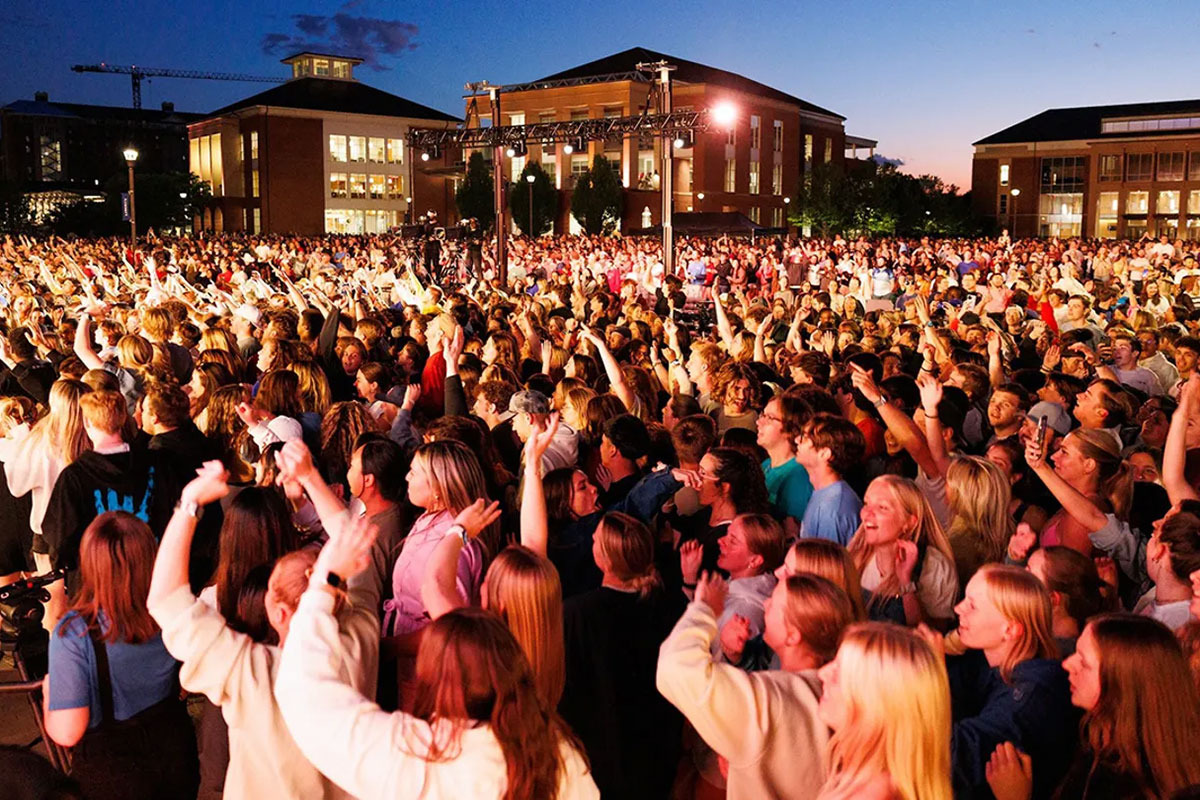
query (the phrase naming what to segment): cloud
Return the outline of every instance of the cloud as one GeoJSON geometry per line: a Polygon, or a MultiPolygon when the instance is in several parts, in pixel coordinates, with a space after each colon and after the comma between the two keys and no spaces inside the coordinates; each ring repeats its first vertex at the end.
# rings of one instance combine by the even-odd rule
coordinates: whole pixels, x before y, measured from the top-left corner
{"type": "Polygon", "coordinates": [[[889,166],[899,167],[905,164],[904,160],[899,158],[890,158],[877,153],[870,159],[881,166],[889,166]]]}
{"type": "Polygon", "coordinates": [[[415,40],[418,30],[415,24],[403,21],[352,15],[345,12],[360,5],[363,0],[350,0],[337,13],[330,15],[296,14],[290,16],[295,30],[290,32],[269,32],[264,35],[261,44],[263,52],[268,55],[285,57],[301,51],[329,52],[363,59],[365,65],[376,71],[384,71],[392,68],[383,61],[393,59],[417,47],[415,40]]]}

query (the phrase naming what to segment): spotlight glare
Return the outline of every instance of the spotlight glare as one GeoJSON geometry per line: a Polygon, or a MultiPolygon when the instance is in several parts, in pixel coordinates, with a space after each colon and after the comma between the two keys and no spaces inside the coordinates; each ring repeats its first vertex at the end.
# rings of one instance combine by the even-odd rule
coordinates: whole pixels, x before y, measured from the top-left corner
{"type": "Polygon", "coordinates": [[[563,151],[565,155],[570,155],[575,151],[572,145],[568,143],[563,146],[563,151]]]}
{"type": "Polygon", "coordinates": [[[430,156],[428,152],[427,151],[421,153],[421,160],[426,162],[430,160],[430,156]]]}
{"type": "Polygon", "coordinates": [[[719,125],[725,127],[732,125],[737,118],[737,109],[733,104],[727,101],[723,101],[716,104],[711,110],[714,121],[719,125]]]}
{"type": "Polygon", "coordinates": [[[683,149],[685,145],[684,139],[680,137],[676,137],[673,142],[675,149],[683,149]]]}

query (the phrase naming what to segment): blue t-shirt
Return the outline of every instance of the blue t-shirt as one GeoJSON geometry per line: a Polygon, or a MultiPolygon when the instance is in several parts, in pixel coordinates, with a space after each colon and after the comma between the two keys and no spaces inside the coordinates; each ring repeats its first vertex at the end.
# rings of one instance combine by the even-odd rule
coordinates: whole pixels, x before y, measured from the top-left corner
{"type": "Polygon", "coordinates": [[[798,464],[793,457],[778,467],[772,466],[769,458],[762,462],[766,486],[770,502],[780,518],[789,517],[802,521],[813,492],[813,488],[805,468],[798,464]]]}
{"type": "MultiPolygon", "coordinates": [[[[159,633],[143,644],[109,643],[107,647],[110,677],[113,685],[113,712],[116,720],[124,720],[161,701],[175,691],[178,662],[167,652],[159,633]]],[[[82,618],[74,611],[65,615],[50,637],[49,650],[50,693],[49,710],[72,709],[86,706],[90,708],[89,730],[95,728],[102,722],[98,674],[92,645],[82,618]]]]}
{"type": "Polygon", "coordinates": [[[803,518],[800,535],[805,538],[821,538],[836,542],[845,547],[859,526],[859,513],[862,505],[860,499],[851,487],[843,481],[839,481],[813,492],[803,518]]]}

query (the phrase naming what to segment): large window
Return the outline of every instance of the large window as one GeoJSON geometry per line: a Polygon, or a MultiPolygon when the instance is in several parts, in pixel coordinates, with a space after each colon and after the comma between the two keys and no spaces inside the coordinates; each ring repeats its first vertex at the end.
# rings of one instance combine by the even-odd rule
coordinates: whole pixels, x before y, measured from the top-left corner
{"type": "Polygon", "coordinates": [[[404,191],[403,176],[397,175],[386,175],[387,198],[393,200],[399,200],[404,198],[404,191]]]}
{"type": "Polygon", "coordinates": [[[40,138],[40,171],[42,181],[55,181],[62,179],[62,150],[61,141],[43,134],[40,138]]]}
{"type": "Polygon", "coordinates": [[[761,208],[757,206],[749,208],[749,217],[753,222],[757,224],[761,224],[761,208]]]}
{"type": "Polygon", "coordinates": [[[1126,181],[1149,181],[1153,179],[1154,154],[1149,153],[1133,154],[1126,155],[1126,181]]]}
{"type": "Polygon", "coordinates": [[[1106,120],[1102,121],[1102,133],[1117,133],[1134,132],[1186,130],[1200,127],[1200,117],[1167,117],[1112,121],[1106,120]]]}
{"type": "Polygon", "coordinates": [[[1099,155],[1099,173],[1098,178],[1100,182],[1118,182],[1122,180],[1122,165],[1123,157],[1119,154],[1099,155]]]}
{"type": "Polygon", "coordinates": [[[1116,238],[1118,233],[1119,215],[1119,192],[1101,192],[1097,203],[1096,226],[1096,236],[1102,238],[1116,238]]]}
{"type": "Polygon", "coordinates": [[[349,196],[353,199],[366,199],[366,190],[367,176],[364,174],[350,174],[349,179],[349,196]]]}
{"type": "Polygon", "coordinates": [[[1170,152],[1157,154],[1157,181],[1180,181],[1184,180],[1185,164],[1185,152],[1170,152]]]}
{"type": "Polygon", "coordinates": [[[833,141],[832,137],[827,137],[825,140],[824,155],[824,163],[831,163],[833,152],[833,141]]]}
{"type": "Polygon", "coordinates": [[[1082,223],[1083,195],[1081,191],[1071,193],[1062,193],[1042,194],[1039,200],[1039,232],[1041,236],[1059,237],[1064,236],[1077,236],[1081,234],[1082,223]]]}
{"type": "Polygon", "coordinates": [[[1144,215],[1148,213],[1149,199],[1149,191],[1132,191],[1127,194],[1125,212],[1127,214],[1144,215]]]}
{"type": "Polygon", "coordinates": [[[1155,207],[1155,214],[1158,216],[1170,216],[1177,217],[1180,211],[1180,192],[1177,190],[1165,190],[1158,192],[1155,207]]]}
{"type": "Polygon", "coordinates": [[[570,186],[566,188],[573,188],[577,179],[589,169],[588,156],[585,154],[579,155],[574,153],[571,157],[570,169],[571,167],[570,186]]]}
{"type": "Polygon", "coordinates": [[[750,118],[751,141],[750,145],[752,149],[757,149],[761,148],[761,117],[753,114],[750,118]]]}
{"type": "Polygon", "coordinates": [[[1194,151],[1189,154],[1188,181],[1200,181],[1200,151],[1194,151]]]}
{"type": "Polygon", "coordinates": [[[251,172],[251,197],[256,198],[260,196],[260,182],[258,169],[253,169],[251,172]]]}
{"type": "Polygon", "coordinates": [[[1187,212],[1190,215],[1200,215],[1200,190],[1193,190],[1188,193],[1187,212]]]}
{"type": "Polygon", "coordinates": [[[751,161],[749,171],[749,194],[759,194],[760,190],[760,163],[757,161],[751,161]]]}
{"type": "Polygon", "coordinates": [[[783,148],[783,123],[779,120],[775,120],[773,123],[773,152],[782,152],[783,148]]]}
{"type": "Polygon", "coordinates": [[[1010,178],[1010,164],[1001,164],[999,168],[999,181],[1001,186],[1008,186],[1010,178]]]}
{"type": "Polygon", "coordinates": [[[330,198],[347,198],[347,183],[348,179],[346,173],[330,173],[330,198]]]}
{"type": "Polygon", "coordinates": [[[386,163],[386,139],[379,137],[371,137],[368,141],[368,158],[371,163],[376,163],[381,164],[386,163]]]}
{"type": "Polygon", "coordinates": [[[250,131],[250,159],[253,161],[259,159],[259,135],[257,131],[250,131]]]}
{"type": "Polygon", "coordinates": [[[1041,159],[1041,193],[1070,193],[1082,191],[1086,180],[1086,157],[1056,157],[1041,159]]]}
{"type": "Polygon", "coordinates": [[[348,136],[349,150],[349,162],[364,163],[366,160],[366,137],[360,136],[348,136]]]}
{"type": "Polygon", "coordinates": [[[372,199],[383,199],[386,195],[386,185],[385,176],[378,174],[369,175],[368,183],[369,197],[372,199]]]}
{"type": "Polygon", "coordinates": [[[736,192],[736,159],[726,159],[724,177],[724,191],[728,193],[736,192]]]}
{"type": "Polygon", "coordinates": [[[726,141],[726,145],[731,146],[736,145],[736,131],[735,124],[730,124],[730,125],[727,131],[726,141]]]}
{"type": "Polygon", "coordinates": [[[403,163],[404,157],[404,144],[402,139],[397,139],[389,138],[387,141],[387,162],[393,164],[399,164],[403,163]]]}
{"type": "Polygon", "coordinates": [[[329,135],[329,151],[331,160],[337,162],[346,162],[347,158],[347,137],[344,135],[329,135]]]}
{"type": "Polygon", "coordinates": [[[998,216],[1006,216],[1008,213],[1008,207],[1009,194],[1006,192],[1001,192],[998,197],[998,216]]]}
{"type": "Polygon", "coordinates": [[[772,177],[772,194],[777,195],[782,195],[783,177],[783,165],[779,163],[773,164],[772,177]]]}

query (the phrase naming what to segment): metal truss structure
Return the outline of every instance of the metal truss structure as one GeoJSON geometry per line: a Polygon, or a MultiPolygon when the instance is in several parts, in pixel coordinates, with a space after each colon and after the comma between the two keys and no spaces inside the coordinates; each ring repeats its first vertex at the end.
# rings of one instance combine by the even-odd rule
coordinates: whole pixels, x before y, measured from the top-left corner
{"type": "Polygon", "coordinates": [[[410,129],[407,136],[408,146],[419,149],[457,147],[464,149],[502,147],[518,144],[604,140],[632,135],[676,136],[687,133],[706,131],[712,126],[708,111],[681,111],[669,113],[568,121],[541,122],[532,124],[458,129],[410,129]]]}

